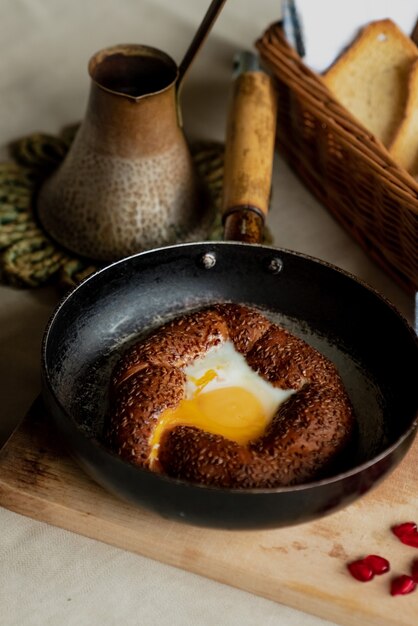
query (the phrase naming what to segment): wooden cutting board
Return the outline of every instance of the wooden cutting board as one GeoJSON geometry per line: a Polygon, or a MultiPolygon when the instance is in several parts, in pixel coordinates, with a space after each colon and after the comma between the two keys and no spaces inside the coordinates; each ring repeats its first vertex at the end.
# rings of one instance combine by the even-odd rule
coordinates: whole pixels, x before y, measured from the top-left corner
{"type": "Polygon", "coordinates": [[[390,579],[402,573],[408,573],[412,560],[418,557],[418,551],[400,543],[389,530],[393,524],[405,521],[418,521],[418,438],[403,462],[383,484],[346,509],[318,521],[286,529],[263,531],[223,531],[193,527],[163,519],[154,514],[119,501],[89,479],[67,455],[48,427],[40,403],[36,403],[28,416],[0,456],[0,504],[16,512],[196,573],[333,621],[344,626],[415,626],[418,622],[418,591],[407,596],[392,597],[389,592],[390,579]],[[379,554],[391,560],[391,572],[366,583],[360,583],[349,577],[345,563],[371,553],[379,554]]]}

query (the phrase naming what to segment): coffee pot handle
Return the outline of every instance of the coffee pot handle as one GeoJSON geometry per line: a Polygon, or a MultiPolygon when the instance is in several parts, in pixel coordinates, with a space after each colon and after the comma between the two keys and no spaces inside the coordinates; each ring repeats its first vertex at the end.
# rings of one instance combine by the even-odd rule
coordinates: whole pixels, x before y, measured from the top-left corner
{"type": "Polygon", "coordinates": [[[178,75],[176,85],[177,115],[179,125],[182,126],[182,117],[180,103],[180,94],[185,76],[197,54],[207,37],[226,1],[227,0],[212,0],[210,5],[184,56],[178,68],[178,75]]]}
{"type": "Polygon", "coordinates": [[[179,71],[177,81],[177,92],[181,88],[185,76],[197,54],[207,37],[214,24],[224,5],[227,0],[212,0],[212,1],[203,19],[190,44],[179,66],[179,71]]]}

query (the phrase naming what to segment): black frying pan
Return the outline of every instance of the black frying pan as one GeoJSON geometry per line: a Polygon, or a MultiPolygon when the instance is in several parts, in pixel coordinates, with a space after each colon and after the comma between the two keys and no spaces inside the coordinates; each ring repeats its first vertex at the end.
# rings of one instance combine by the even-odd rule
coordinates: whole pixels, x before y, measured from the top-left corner
{"type": "MultiPolygon", "coordinates": [[[[185,244],[142,253],[117,262],[94,274],[73,291],[56,309],[45,332],[42,356],[43,398],[50,416],[73,454],[89,474],[111,492],[138,505],[147,507],[164,516],[194,524],[226,528],[267,528],[308,521],[347,505],[383,479],[405,455],[416,433],[418,402],[416,386],[418,369],[418,344],[415,334],[398,312],[382,297],[353,277],[334,267],[297,253],[254,244],[231,242],[185,244]],[[304,338],[336,363],[354,405],[358,424],[355,440],[347,453],[329,473],[320,480],[294,487],[243,490],[209,488],[173,479],[138,468],[120,459],[103,445],[102,436],[110,373],[121,351],[139,335],[177,315],[210,303],[226,301],[247,304],[261,308],[267,316],[304,338]]],[[[239,78],[236,88],[238,105],[229,125],[226,159],[226,230],[229,235],[252,241],[257,238],[262,220],[260,206],[245,200],[249,147],[239,143],[257,127],[260,145],[268,144],[266,94],[251,82],[257,73],[239,78]],[[232,166],[234,150],[238,156],[238,171],[232,166]],[[239,131],[243,119],[248,132],[239,131]],[[238,205],[230,201],[234,197],[240,197],[238,205]],[[255,102],[251,117],[247,109],[255,102]]],[[[262,155],[256,157],[264,174],[267,170],[262,155]]]]}

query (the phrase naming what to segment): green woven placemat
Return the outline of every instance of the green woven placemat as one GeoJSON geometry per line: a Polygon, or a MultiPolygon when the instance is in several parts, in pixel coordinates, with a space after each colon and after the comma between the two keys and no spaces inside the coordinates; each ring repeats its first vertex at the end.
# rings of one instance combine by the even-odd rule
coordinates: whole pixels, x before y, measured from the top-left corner
{"type": "MultiPolygon", "coordinates": [[[[63,129],[59,136],[35,133],[10,144],[10,160],[0,164],[0,278],[2,282],[21,287],[37,287],[54,281],[66,287],[73,287],[101,266],[93,264],[68,252],[55,243],[41,227],[35,217],[33,209],[38,188],[64,158],[79,126],[73,125],[63,129]]],[[[224,145],[210,140],[190,143],[191,154],[199,177],[207,192],[209,200],[215,210],[215,219],[212,229],[207,238],[211,240],[222,240],[222,229],[220,211],[222,190],[224,145]]],[[[271,243],[271,235],[267,229],[265,241],[271,243]]]]}

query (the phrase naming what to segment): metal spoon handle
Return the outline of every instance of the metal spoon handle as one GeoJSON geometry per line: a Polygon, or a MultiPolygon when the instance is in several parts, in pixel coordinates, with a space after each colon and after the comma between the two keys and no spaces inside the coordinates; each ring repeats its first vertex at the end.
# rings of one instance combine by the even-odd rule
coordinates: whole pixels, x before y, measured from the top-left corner
{"type": "Polygon", "coordinates": [[[184,56],[179,66],[179,71],[177,83],[177,91],[178,91],[190,66],[200,48],[203,44],[224,5],[227,0],[212,0],[212,1],[195,35],[184,56]]]}

